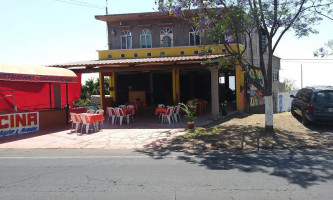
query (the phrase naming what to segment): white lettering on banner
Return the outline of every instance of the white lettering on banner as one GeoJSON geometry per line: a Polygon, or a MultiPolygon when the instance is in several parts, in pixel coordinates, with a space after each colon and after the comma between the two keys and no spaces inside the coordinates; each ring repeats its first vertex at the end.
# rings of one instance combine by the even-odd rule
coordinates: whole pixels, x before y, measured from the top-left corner
{"type": "Polygon", "coordinates": [[[26,113],[21,113],[5,114],[1,114],[0,117],[0,137],[18,134],[22,134],[32,132],[38,131],[39,129],[39,112],[30,112],[26,113]]]}

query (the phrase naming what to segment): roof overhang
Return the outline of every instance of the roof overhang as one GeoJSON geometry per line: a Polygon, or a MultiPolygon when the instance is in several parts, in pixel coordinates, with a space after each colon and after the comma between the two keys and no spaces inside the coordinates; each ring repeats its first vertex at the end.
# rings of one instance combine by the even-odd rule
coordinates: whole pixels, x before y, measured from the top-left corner
{"type": "Polygon", "coordinates": [[[209,63],[213,64],[217,63],[218,59],[219,58],[226,55],[219,54],[217,55],[210,55],[198,56],[200,55],[192,56],[186,56],[164,57],[138,58],[128,59],[120,59],[100,60],[96,60],[80,62],[76,62],[57,65],[52,65],[52,67],[60,67],[70,69],[77,73],[105,72],[112,71],[129,71],[152,70],[167,70],[173,68],[190,68],[195,66],[198,67],[206,67],[200,63],[208,60],[212,61],[209,63]]]}
{"type": "Polygon", "coordinates": [[[122,14],[104,15],[98,15],[94,17],[98,20],[114,22],[121,21],[140,20],[148,20],[153,18],[156,19],[165,19],[174,18],[167,12],[147,12],[143,13],[130,13],[122,14]]]}
{"type": "Polygon", "coordinates": [[[31,66],[22,65],[4,64],[0,64],[0,80],[9,81],[15,81],[38,82],[42,82],[65,83],[78,83],[77,76],[72,70],[60,68],[53,67],[31,66]]]}

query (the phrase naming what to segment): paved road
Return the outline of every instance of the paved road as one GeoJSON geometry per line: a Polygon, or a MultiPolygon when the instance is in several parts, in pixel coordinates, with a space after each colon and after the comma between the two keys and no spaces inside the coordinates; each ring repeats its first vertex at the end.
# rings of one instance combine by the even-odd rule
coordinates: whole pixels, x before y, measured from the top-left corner
{"type": "Polygon", "coordinates": [[[331,199],[333,195],[333,171],[332,150],[274,151],[248,152],[238,151],[218,153],[214,152],[204,152],[200,154],[191,154],[160,152],[135,152],[128,150],[93,150],[85,149],[81,150],[49,149],[18,150],[2,149],[0,153],[0,200],[17,199],[49,200],[70,199],[146,199],[162,200],[187,199],[326,199],[331,199]]]}

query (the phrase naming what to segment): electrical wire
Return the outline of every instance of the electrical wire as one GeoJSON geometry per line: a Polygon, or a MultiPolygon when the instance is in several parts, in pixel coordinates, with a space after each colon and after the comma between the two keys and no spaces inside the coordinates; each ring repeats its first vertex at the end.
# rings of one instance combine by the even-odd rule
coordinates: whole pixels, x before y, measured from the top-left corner
{"type": "Polygon", "coordinates": [[[53,1],[63,2],[61,3],[66,3],[74,5],[82,6],[98,9],[104,9],[102,10],[106,9],[102,6],[97,5],[83,2],[82,1],[72,0],[55,0],[53,1]]]}

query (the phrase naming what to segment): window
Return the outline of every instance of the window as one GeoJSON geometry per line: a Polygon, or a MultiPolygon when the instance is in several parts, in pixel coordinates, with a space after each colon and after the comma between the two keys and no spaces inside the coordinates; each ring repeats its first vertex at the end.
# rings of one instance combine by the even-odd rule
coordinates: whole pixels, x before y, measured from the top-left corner
{"type": "Polygon", "coordinates": [[[196,27],[191,27],[189,30],[189,45],[191,46],[200,45],[200,34],[199,36],[198,31],[196,27]]]}
{"type": "Polygon", "coordinates": [[[266,34],[263,30],[261,36],[262,41],[261,45],[262,49],[262,52],[265,52],[266,51],[265,46],[266,48],[266,34]]]}
{"type": "Polygon", "coordinates": [[[273,80],[274,81],[278,81],[279,80],[278,76],[278,72],[273,72],[273,78],[272,76],[273,80]]]}
{"type": "Polygon", "coordinates": [[[161,47],[172,47],[173,45],[173,33],[171,29],[167,27],[166,27],[162,29],[160,33],[161,45],[161,47]]]}
{"type": "Polygon", "coordinates": [[[143,29],[140,36],[141,40],[141,48],[150,48],[152,47],[151,36],[151,31],[148,29],[143,29]]]}
{"type": "Polygon", "coordinates": [[[131,49],[132,47],[132,36],[130,31],[123,31],[121,34],[121,48],[124,49],[131,49]]]}

